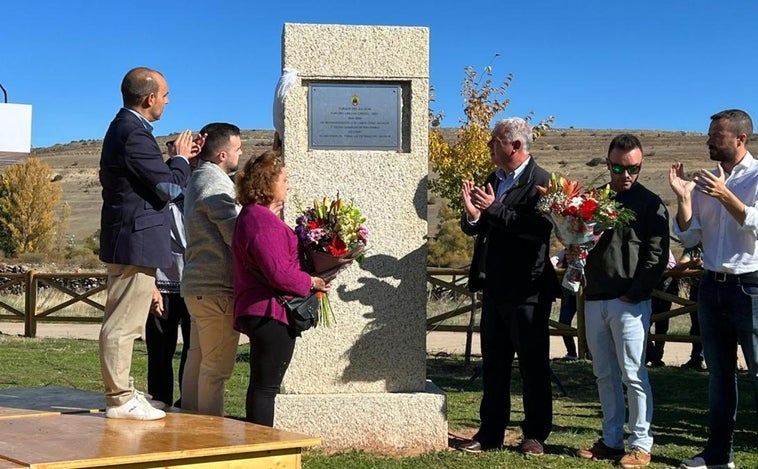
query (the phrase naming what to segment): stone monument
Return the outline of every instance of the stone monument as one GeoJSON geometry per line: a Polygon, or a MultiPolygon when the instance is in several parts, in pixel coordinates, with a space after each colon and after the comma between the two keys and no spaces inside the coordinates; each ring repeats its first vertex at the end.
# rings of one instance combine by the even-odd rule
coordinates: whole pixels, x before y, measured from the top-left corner
{"type": "Polygon", "coordinates": [[[319,327],[305,332],[297,343],[294,356],[276,402],[275,427],[320,436],[326,449],[409,450],[433,450],[447,447],[446,399],[442,391],[426,379],[426,219],[428,160],[429,30],[423,27],[407,27],[287,24],[283,28],[282,68],[298,73],[283,102],[283,152],[289,175],[289,199],[284,212],[285,221],[292,226],[297,215],[296,198],[309,206],[315,198],[327,197],[353,201],[367,219],[369,250],[362,265],[354,264],[335,279],[330,296],[336,322],[332,328],[319,327]]]}

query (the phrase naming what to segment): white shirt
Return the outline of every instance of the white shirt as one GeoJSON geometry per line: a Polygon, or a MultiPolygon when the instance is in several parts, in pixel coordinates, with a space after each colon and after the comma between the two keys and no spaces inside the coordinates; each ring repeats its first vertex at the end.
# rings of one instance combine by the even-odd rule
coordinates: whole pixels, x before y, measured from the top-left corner
{"type": "Polygon", "coordinates": [[[706,270],[736,274],[741,274],[758,271],[758,161],[748,152],[741,161],[726,178],[725,185],[746,207],[745,223],[741,226],[717,199],[695,190],[692,196],[692,220],[689,230],[681,231],[677,221],[673,225],[673,233],[681,238],[684,247],[692,247],[702,240],[703,246],[703,265],[706,270]]]}

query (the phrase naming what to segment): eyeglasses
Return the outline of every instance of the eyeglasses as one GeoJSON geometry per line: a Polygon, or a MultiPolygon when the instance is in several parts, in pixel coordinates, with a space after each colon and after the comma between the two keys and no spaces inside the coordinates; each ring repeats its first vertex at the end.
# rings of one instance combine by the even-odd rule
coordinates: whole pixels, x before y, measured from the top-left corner
{"type": "Polygon", "coordinates": [[[626,170],[630,175],[634,175],[638,174],[641,168],[641,164],[633,165],[626,166],[618,164],[611,164],[610,165],[612,173],[618,175],[622,175],[626,170]]]}
{"type": "Polygon", "coordinates": [[[503,138],[499,136],[493,135],[492,134],[490,140],[489,138],[489,143],[491,143],[497,141],[505,144],[510,143],[510,142],[503,138]]]}

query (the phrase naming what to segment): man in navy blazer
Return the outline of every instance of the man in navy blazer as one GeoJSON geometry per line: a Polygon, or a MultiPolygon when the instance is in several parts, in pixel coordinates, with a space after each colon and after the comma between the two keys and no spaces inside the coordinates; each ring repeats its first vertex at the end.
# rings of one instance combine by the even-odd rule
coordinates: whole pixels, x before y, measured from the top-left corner
{"type": "Polygon", "coordinates": [[[129,382],[134,339],[139,337],[150,307],[155,284],[156,268],[167,268],[171,265],[169,201],[181,194],[190,174],[190,165],[186,156],[192,152],[192,133],[184,131],[175,141],[177,155],[166,163],[153,135],[151,123],[159,119],[168,100],[168,84],[160,72],[142,66],[128,71],[121,85],[124,106],[112,121],[104,138],[99,171],[103,202],[101,214],[100,259],[107,264],[108,277],[106,305],[99,339],[101,371],[105,385],[106,417],[145,420],[165,418],[165,412],[154,407],[143,393],[134,389],[129,382]]]}
{"type": "Polygon", "coordinates": [[[469,287],[471,291],[483,290],[481,323],[481,338],[483,393],[480,409],[480,427],[474,438],[459,448],[467,452],[477,452],[501,448],[510,419],[510,384],[513,359],[518,354],[520,372],[523,383],[524,419],[521,425],[524,437],[518,450],[531,456],[544,454],[544,442],[550,433],[552,422],[552,394],[549,363],[549,334],[548,323],[552,302],[562,293],[550,259],[549,242],[553,225],[535,209],[539,194],[535,186],[547,186],[549,174],[537,164],[528,151],[533,136],[531,126],[522,118],[509,118],[497,122],[488,143],[492,160],[498,169],[489,176],[484,187],[478,187],[469,181],[463,183],[462,194],[465,211],[461,221],[462,230],[467,234],[477,236],[470,270],[469,287]]]}

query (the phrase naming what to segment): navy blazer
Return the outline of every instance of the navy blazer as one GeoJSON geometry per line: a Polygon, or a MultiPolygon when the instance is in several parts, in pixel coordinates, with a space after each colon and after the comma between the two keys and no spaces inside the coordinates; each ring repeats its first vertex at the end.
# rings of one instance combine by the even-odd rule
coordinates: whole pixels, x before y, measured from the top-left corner
{"type": "Polygon", "coordinates": [[[160,149],[153,135],[133,112],[122,108],[111,123],[103,141],[99,176],[102,187],[103,204],[101,213],[100,258],[103,262],[147,267],[166,268],[171,267],[171,247],[169,201],[180,195],[190,175],[190,164],[183,158],[173,158],[165,163],[160,149]]]}
{"type": "MultiPolygon", "coordinates": [[[[469,276],[468,286],[471,291],[484,290],[485,294],[492,295],[504,300],[522,302],[551,301],[561,295],[560,285],[549,257],[549,247],[552,224],[535,209],[540,195],[535,185],[546,187],[550,176],[544,169],[538,166],[532,156],[516,184],[485,210],[476,224],[471,226],[464,213],[461,222],[461,228],[466,234],[477,235],[469,276]]],[[[500,182],[493,171],[486,181],[496,190],[500,182]]]]}

